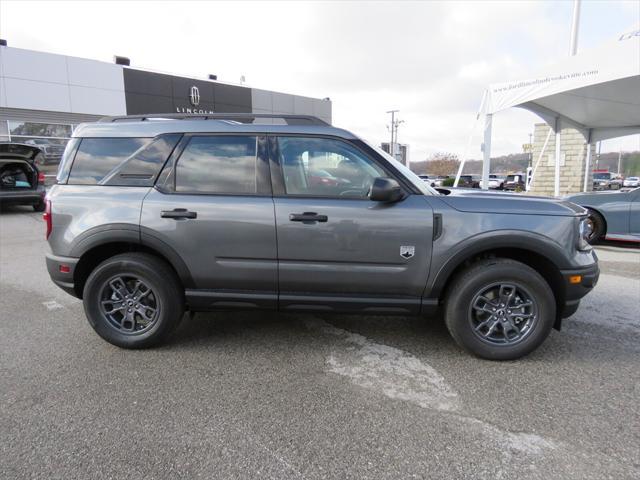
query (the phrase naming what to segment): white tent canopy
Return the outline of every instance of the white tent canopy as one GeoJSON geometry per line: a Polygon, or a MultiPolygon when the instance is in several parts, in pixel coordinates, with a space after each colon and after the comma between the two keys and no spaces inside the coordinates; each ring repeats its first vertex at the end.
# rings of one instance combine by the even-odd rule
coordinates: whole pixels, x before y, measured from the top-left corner
{"type": "MultiPolygon", "coordinates": [[[[560,153],[559,122],[581,130],[585,133],[589,143],[610,138],[640,133],[640,29],[621,35],[614,41],[565,59],[560,63],[546,69],[529,79],[492,84],[485,92],[480,112],[485,118],[483,176],[482,188],[488,188],[491,147],[491,123],[493,114],[510,107],[521,107],[536,113],[556,130],[556,159],[560,153]]],[[[559,188],[559,162],[556,162],[556,196],[559,188]]],[[[590,149],[586,149],[588,153],[585,160],[589,163],[590,149]]]]}

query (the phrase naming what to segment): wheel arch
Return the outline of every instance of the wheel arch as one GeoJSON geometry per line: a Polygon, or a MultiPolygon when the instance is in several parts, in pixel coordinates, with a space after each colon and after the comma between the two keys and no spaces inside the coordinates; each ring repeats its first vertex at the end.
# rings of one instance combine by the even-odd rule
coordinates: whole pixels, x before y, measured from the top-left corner
{"type": "Polygon", "coordinates": [[[85,282],[96,266],[105,260],[121,253],[134,252],[145,252],[163,260],[169,265],[184,288],[193,288],[193,281],[190,273],[186,265],[179,255],[169,246],[158,240],[134,241],[126,236],[122,238],[113,238],[103,242],[94,242],[80,253],[78,262],[74,271],[74,289],[78,298],[82,298],[85,282]]]}
{"type": "Polygon", "coordinates": [[[566,297],[566,289],[561,270],[569,267],[566,256],[562,253],[559,247],[553,247],[546,241],[537,241],[529,239],[523,242],[506,236],[501,238],[487,239],[457,251],[444,263],[434,278],[432,291],[430,296],[437,299],[441,304],[456,276],[474,263],[480,260],[490,258],[506,258],[518,261],[532,268],[540,274],[549,285],[554,295],[556,303],[556,321],[553,327],[560,328],[561,315],[566,297]]]}

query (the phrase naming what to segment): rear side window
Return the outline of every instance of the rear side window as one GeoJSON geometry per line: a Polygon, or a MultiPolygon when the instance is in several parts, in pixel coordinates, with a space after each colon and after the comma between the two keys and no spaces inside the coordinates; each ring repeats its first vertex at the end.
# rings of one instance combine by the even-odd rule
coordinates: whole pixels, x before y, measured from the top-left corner
{"type": "Polygon", "coordinates": [[[181,134],[165,134],[152,139],[148,138],[86,138],[82,139],[73,162],[68,184],[91,184],[125,186],[151,186],[167,159],[182,136],[181,134]]]}
{"type": "Polygon", "coordinates": [[[207,193],[212,194],[257,194],[257,136],[194,136],[190,140],[177,162],[175,173],[175,192],[207,193]]]}
{"type": "Polygon", "coordinates": [[[58,168],[57,176],[56,177],[57,183],[63,184],[67,182],[72,164],[78,147],[81,140],[80,138],[72,138],[67,144],[58,168]]]}
{"type": "Polygon", "coordinates": [[[151,138],[84,138],[81,142],[72,165],[68,182],[70,184],[97,184],[110,172],[151,141],[151,138]]]}

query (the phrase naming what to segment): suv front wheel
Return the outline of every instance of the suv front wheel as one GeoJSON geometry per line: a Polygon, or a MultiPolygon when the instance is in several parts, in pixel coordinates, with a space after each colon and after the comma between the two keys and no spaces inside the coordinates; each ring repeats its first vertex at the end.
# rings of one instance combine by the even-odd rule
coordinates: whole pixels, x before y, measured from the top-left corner
{"type": "Polygon", "coordinates": [[[114,256],[100,263],[90,275],[84,287],[83,298],[84,309],[91,325],[102,338],[117,346],[125,348],[143,348],[155,345],[163,341],[179,323],[184,313],[184,293],[174,272],[163,260],[145,253],[127,253],[114,256]]]}
{"type": "Polygon", "coordinates": [[[550,333],[555,319],[556,309],[554,296],[548,284],[542,276],[529,266],[513,260],[496,258],[483,260],[474,264],[456,278],[449,289],[450,293],[446,301],[445,322],[454,340],[462,347],[480,357],[493,360],[510,360],[519,358],[528,354],[540,345],[550,333]]]}

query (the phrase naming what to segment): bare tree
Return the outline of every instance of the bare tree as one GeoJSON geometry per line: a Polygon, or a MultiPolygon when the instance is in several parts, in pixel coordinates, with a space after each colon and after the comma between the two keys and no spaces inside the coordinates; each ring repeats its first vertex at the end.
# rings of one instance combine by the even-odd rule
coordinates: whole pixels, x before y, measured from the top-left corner
{"type": "Polygon", "coordinates": [[[452,175],[456,173],[460,162],[456,154],[445,152],[439,152],[434,154],[427,159],[426,166],[427,173],[431,175],[452,175]]]}

